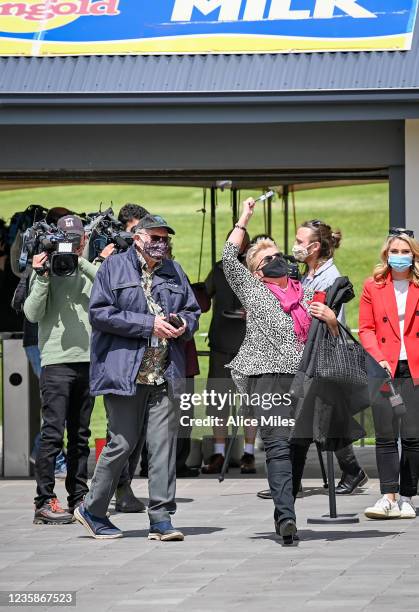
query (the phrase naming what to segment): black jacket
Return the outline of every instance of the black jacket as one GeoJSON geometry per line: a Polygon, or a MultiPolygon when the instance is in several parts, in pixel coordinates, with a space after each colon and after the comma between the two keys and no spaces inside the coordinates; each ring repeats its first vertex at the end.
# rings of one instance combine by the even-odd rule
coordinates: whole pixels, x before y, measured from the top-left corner
{"type": "MultiPolygon", "coordinates": [[[[386,377],[385,371],[366,353],[366,365],[371,384],[367,385],[342,384],[323,380],[314,377],[317,356],[322,341],[329,333],[327,325],[318,319],[313,319],[299,368],[290,391],[293,399],[295,424],[291,434],[292,441],[296,443],[302,439],[311,439],[320,443],[325,450],[337,450],[364,436],[365,432],[352,416],[369,407],[371,403],[371,394],[376,392],[386,377]],[[378,387],[374,382],[379,381],[378,387]]],[[[325,303],[337,313],[341,306],[354,298],[353,286],[347,277],[339,277],[327,291],[325,303]]]]}

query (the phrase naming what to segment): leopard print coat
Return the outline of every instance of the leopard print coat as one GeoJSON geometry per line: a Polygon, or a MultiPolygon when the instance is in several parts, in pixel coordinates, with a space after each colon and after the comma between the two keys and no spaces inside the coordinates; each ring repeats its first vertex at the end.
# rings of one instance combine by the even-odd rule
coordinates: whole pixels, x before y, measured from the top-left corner
{"type": "MultiPolygon", "coordinates": [[[[239,248],[228,241],[223,248],[223,268],[227,280],[243,306],[247,313],[245,338],[236,356],[226,367],[231,368],[233,377],[241,393],[246,393],[247,376],[269,373],[296,374],[305,346],[297,339],[291,315],[284,312],[278,300],[262,281],[252,275],[249,271],[238,259],[239,248]]],[[[313,295],[313,290],[304,289],[304,296],[301,302],[306,309],[313,295]]]]}

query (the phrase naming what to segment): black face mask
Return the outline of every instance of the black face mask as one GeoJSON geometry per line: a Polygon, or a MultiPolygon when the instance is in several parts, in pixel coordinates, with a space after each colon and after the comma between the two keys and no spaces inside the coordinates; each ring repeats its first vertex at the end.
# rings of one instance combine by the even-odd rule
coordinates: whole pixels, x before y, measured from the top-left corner
{"type": "Polygon", "coordinates": [[[282,257],[276,257],[270,261],[261,268],[262,274],[263,272],[264,277],[271,278],[278,278],[283,277],[288,275],[288,265],[286,260],[282,257]]]}

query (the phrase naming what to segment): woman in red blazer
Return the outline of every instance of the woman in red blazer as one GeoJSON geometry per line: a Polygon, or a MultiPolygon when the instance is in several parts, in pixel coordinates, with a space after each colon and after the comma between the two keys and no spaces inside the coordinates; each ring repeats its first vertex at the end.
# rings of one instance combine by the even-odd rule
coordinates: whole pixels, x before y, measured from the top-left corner
{"type": "Polygon", "coordinates": [[[415,518],[417,512],[411,498],[418,493],[419,467],[419,244],[415,239],[412,231],[393,228],[381,251],[381,262],[375,269],[373,278],[366,280],[360,302],[359,335],[363,347],[396,379],[398,388],[403,398],[407,411],[401,419],[395,418],[390,402],[383,396],[373,408],[373,413],[376,437],[376,455],[382,498],[372,507],[365,509],[365,515],[369,518],[415,518]],[[400,460],[396,441],[401,434],[402,453],[400,460]],[[400,499],[396,502],[396,495],[400,491],[400,499]]]}

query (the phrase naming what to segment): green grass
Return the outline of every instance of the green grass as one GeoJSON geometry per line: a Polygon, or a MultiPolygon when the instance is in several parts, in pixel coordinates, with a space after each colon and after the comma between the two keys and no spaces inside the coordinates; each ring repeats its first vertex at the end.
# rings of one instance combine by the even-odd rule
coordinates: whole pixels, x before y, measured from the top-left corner
{"type": "MultiPolygon", "coordinates": [[[[201,189],[102,184],[104,185],[80,185],[0,192],[1,216],[8,220],[14,212],[25,209],[30,203],[40,203],[48,208],[54,206],[65,206],[76,212],[96,211],[102,201],[104,209],[111,203],[116,213],[125,202],[139,202],[152,212],[162,214],[176,230],[174,241],[174,256],[183,267],[192,282],[198,281],[199,252],[203,215],[200,211],[203,203],[203,193],[201,189]]],[[[296,225],[311,218],[322,218],[334,228],[342,229],[343,237],[342,246],[336,253],[335,260],[342,274],[349,276],[355,288],[356,298],[347,306],[347,317],[350,327],[357,328],[359,298],[363,281],[369,276],[378,260],[381,245],[388,229],[388,184],[375,184],[296,192],[296,225]]],[[[217,257],[220,257],[226,234],[231,227],[232,221],[229,192],[219,193],[217,211],[217,257]]],[[[204,239],[201,281],[211,269],[209,194],[208,193],[208,211],[205,218],[204,239]]],[[[104,437],[105,421],[102,399],[96,402],[92,423],[92,445],[94,437],[104,437]]],[[[277,200],[273,205],[273,235],[279,245],[283,246],[283,215],[281,202],[277,200]]],[[[259,205],[249,227],[250,235],[264,231],[263,205],[259,205]]],[[[199,333],[207,332],[210,320],[210,312],[201,317],[199,333]]],[[[200,358],[201,377],[206,378],[208,364],[206,358],[200,358]]],[[[198,349],[205,350],[207,346],[204,336],[196,335],[198,349]]],[[[294,234],[294,220],[291,212],[289,221],[290,247],[294,234]]],[[[241,198],[261,193],[255,192],[242,192],[241,198]]]]}

